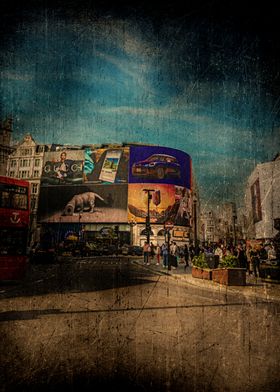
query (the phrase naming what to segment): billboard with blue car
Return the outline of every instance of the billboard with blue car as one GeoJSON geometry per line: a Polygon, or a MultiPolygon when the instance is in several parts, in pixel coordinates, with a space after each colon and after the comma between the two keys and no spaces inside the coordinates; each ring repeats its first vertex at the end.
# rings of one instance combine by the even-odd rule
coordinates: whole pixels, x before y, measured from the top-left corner
{"type": "Polygon", "coordinates": [[[129,176],[129,183],[148,183],[171,184],[185,187],[186,188],[191,189],[191,157],[186,153],[176,149],[166,147],[152,146],[130,146],[130,153],[129,176]]]}

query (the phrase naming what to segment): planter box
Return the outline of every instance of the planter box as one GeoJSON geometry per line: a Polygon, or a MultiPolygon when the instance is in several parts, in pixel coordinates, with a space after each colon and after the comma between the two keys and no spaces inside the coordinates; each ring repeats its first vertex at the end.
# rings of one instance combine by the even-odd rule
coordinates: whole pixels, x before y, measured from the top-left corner
{"type": "Polygon", "coordinates": [[[209,280],[213,279],[212,278],[212,270],[208,269],[204,269],[197,267],[193,266],[192,269],[192,277],[197,278],[209,280]]]}
{"type": "Polygon", "coordinates": [[[261,264],[260,267],[260,276],[262,280],[274,282],[276,283],[280,283],[280,266],[278,265],[261,264]]]}
{"type": "Polygon", "coordinates": [[[245,286],[246,284],[246,269],[242,268],[220,268],[212,270],[212,280],[215,282],[226,285],[237,286],[245,286]]]}

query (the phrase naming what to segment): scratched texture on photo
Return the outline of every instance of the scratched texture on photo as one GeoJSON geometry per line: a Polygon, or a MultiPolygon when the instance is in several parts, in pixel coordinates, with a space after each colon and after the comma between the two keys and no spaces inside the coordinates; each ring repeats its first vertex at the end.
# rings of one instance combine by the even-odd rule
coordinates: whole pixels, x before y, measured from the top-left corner
{"type": "MultiPolygon", "coordinates": [[[[184,4],[178,1],[155,5],[147,2],[122,2],[43,0],[25,2],[2,0],[0,21],[0,121],[12,118],[12,142],[21,142],[28,133],[39,145],[97,145],[88,154],[100,152],[95,164],[110,143],[145,144],[147,151],[173,152],[189,156],[203,213],[233,202],[238,210],[247,208],[244,198],[249,177],[258,164],[275,161],[276,169],[271,185],[279,189],[279,178],[280,129],[280,63],[279,12],[270,0],[262,4],[237,1],[189,1],[184,4]]],[[[272,287],[274,302],[263,288],[262,298],[254,296],[259,288],[248,285],[244,291],[235,294],[222,288],[207,292],[206,287],[184,286],[162,274],[157,274],[120,259],[107,257],[102,263],[81,259],[75,262],[35,266],[22,286],[7,284],[0,286],[1,303],[0,324],[2,373],[0,377],[2,391],[19,391],[90,390],[150,391],[273,392],[280,389],[279,284],[272,287]]],[[[130,189],[127,184],[130,173],[129,151],[124,149],[125,156],[113,150],[107,154],[107,166],[124,162],[123,177],[108,172],[103,184],[94,186],[94,171],[80,171],[78,179],[93,181],[90,187],[84,182],[79,188],[100,193],[97,208],[107,216],[99,221],[121,225],[127,217],[127,201],[143,209],[141,217],[127,224],[144,222],[146,197],[136,178],[130,189]]],[[[77,226],[88,221],[75,211],[65,217],[61,211],[75,193],[66,185],[58,186],[48,183],[42,190],[41,206],[46,217],[58,225],[74,222],[77,226]],[[47,210],[50,205],[55,207],[50,219],[47,210]]],[[[274,216],[280,219],[280,192],[275,197],[274,216]]],[[[176,201],[174,186],[171,203],[166,192],[158,202],[168,201],[164,210],[176,201]]],[[[84,151],[72,156],[84,165],[84,151]]],[[[61,152],[50,152],[45,161],[51,162],[51,157],[61,152]]],[[[167,180],[167,184],[181,184],[181,180],[167,180]]],[[[158,187],[162,193],[169,187],[164,184],[158,187]]],[[[202,223],[198,228],[198,237],[204,231],[202,223]]],[[[252,191],[258,192],[258,184],[254,181],[252,191]]],[[[156,182],[147,180],[147,188],[156,182]]],[[[162,211],[154,205],[153,212],[162,211]]],[[[262,209],[256,205],[256,215],[262,209]]]]}

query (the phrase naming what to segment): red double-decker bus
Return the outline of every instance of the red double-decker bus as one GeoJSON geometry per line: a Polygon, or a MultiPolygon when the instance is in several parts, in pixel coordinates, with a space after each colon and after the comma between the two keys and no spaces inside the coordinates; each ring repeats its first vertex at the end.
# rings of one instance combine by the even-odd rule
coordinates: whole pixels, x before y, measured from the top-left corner
{"type": "Polygon", "coordinates": [[[18,280],[24,277],[28,261],[27,246],[29,228],[30,208],[30,186],[27,181],[6,177],[0,176],[0,280],[18,280]]]}

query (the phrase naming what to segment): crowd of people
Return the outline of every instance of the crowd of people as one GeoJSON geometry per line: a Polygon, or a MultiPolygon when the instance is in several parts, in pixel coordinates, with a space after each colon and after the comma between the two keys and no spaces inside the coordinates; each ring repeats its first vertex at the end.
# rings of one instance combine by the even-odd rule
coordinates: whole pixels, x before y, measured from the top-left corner
{"type": "Polygon", "coordinates": [[[176,269],[179,263],[184,263],[184,267],[185,269],[192,264],[193,258],[203,253],[210,255],[214,255],[218,256],[220,260],[227,256],[236,256],[239,268],[245,268],[249,275],[260,276],[260,263],[267,260],[272,261],[276,260],[276,252],[272,243],[269,243],[253,245],[242,243],[235,245],[226,246],[223,244],[203,245],[190,245],[178,246],[176,242],[172,241],[169,245],[169,253],[168,250],[168,243],[164,242],[161,246],[158,242],[155,246],[152,242],[148,243],[146,240],[143,247],[144,264],[148,265],[155,262],[157,266],[162,264],[163,268],[167,268],[169,261],[171,268],[176,269]]]}

